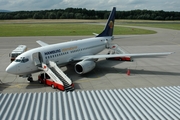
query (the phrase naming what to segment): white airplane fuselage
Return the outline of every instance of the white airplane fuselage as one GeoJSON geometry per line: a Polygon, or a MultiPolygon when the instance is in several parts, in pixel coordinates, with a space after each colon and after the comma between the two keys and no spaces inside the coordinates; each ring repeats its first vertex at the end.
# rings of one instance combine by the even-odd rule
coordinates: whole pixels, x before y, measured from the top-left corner
{"type": "Polygon", "coordinates": [[[75,69],[76,73],[80,74],[84,74],[94,69],[96,64],[95,61],[98,59],[104,58],[125,57],[139,58],[146,57],[152,57],[168,55],[173,53],[174,52],[153,53],[137,53],[131,54],[127,53],[115,54],[109,54],[99,55],[98,53],[105,49],[106,48],[112,46],[111,42],[113,38],[113,33],[115,18],[116,9],[114,6],[110,14],[104,29],[100,34],[96,34],[96,37],[79,40],[55,44],[50,45],[41,41],[37,41],[37,43],[41,45],[42,47],[35,48],[23,53],[16,58],[6,69],[7,72],[12,74],[29,77],[28,78],[28,80],[31,81],[31,74],[39,71],[43,68],[42,63],[47,64],[51,61],[56,63],[57,65],[62,66],[72,62],[77,62],[75,65],[75,69]]]}
{"type": "Polygon", "coordinates": [[[95,38],[90,38],[79,40],[72,41],[61,43],[44,46],[32,49],[26,52],[25,52],[17,57],[16,60],[7,67],[6,71],[10,71],[8,72],[18,75],[25,75],[34,73],[40,71],[36,65],[35,64],[36,59],[32,55],[38,53],[40,58],[37,58],[37,59],[46,64],[48,64],[48,61],[53,61],[58,65],[65,65],[70,62],[73,61],[74,61],[75,58],[79,58],[83,56],[89,55],[93,55],[97,54],[106,48],[107,42],[110,42],[112,38],[113,37],[93,37],[95,38]]]}

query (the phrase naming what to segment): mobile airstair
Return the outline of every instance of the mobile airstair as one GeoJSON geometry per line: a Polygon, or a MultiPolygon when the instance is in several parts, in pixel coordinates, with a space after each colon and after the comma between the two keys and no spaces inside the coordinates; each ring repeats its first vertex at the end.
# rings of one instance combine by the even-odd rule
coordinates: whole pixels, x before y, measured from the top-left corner
{"type": "Polygon", "coordinates": [[[47,65],[43,63],[42,62],[42,67],[37,67],[42,70],[49,75],[51,79],[55,82],[64,86],[64,90],[67,91],[73,91],[74,89],[72,81],[65,75],[63,71],[59,68],[55,62],[49,61],[49,64],[47,65]]]}
{"type": "Polygon", "coordinates": [[[113,50],[112,54],[127,54],[127,52],[125,51],[116,44],[111,44],[110,47],[111,50],[113,50]]]}
{"type": "MultiPolygon", "coordinates": [[[[109,46],[110,51],[106,54],[115,54],[124,55],[122,54],[126,55],[129,53],[125,51],[116,44],[110,44],[110,48],[109,46]]],[[[107,58],[110,59],[122,61],[131,61],[132,63],[133,59],[129,56],[122,56],[120,57],[113,57],[115,58],[111,57],[113,58],[107,58]]]]}

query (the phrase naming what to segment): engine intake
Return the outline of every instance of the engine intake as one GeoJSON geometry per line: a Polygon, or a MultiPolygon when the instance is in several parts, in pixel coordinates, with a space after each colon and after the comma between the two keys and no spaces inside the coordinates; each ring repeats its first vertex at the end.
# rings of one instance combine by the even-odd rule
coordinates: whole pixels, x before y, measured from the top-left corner
{"type": "Polygon", "coordinates": [[[95,68],[96,63],[93,61],[82,61],[80,62],[79,62],[75,65],[75,69],[76,73],[80,74],[84,74],[91,71],[91,70],[95,68]]]}

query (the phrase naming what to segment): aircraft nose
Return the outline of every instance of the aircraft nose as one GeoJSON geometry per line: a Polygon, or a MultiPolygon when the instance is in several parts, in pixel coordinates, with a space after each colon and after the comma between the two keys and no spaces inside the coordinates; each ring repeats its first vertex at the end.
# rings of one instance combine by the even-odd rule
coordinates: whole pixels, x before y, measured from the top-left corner
{"type": "Polygon", "coordinates": [[[16,66],[11,63],[6,69],[6,72],[12,74],[16,74],[16,66]]]}

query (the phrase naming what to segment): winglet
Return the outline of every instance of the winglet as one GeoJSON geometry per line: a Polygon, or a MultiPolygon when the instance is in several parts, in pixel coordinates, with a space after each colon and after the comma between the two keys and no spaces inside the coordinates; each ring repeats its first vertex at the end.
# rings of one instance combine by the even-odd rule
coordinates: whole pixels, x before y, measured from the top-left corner
{"type": "Polygon", "coordinates": [[[113,7],[113,8],[109,16],[108,20],[104,29],[102,32],[103,33],[100,33],[97,37],[111,36],[113,35],[114,24],[115,20],[116,8],[117,7],[113,7]]]}
{"type": "Polygon", "coordinates": [[[35,41],[41,46],[45,46],[50,45],[40,40],[37,40],[39,41],[35,41]]]}

